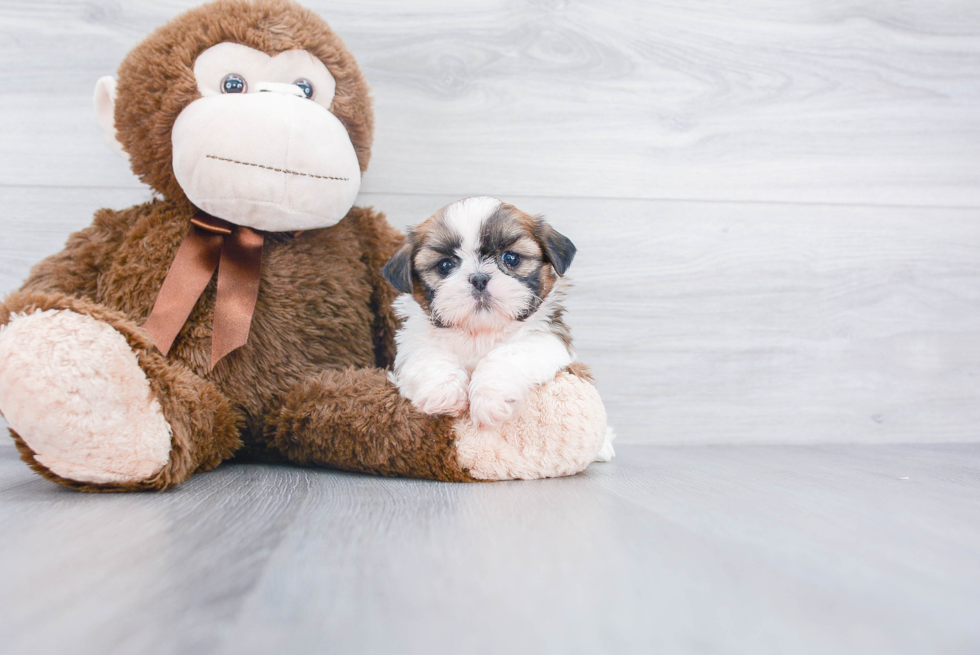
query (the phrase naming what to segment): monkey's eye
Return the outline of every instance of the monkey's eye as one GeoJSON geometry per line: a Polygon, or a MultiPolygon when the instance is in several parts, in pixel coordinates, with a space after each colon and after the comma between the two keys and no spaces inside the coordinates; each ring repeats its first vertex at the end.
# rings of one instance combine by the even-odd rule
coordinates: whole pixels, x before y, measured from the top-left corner
{"type": "Polygon", "coordinates": [[[314,89],[311,83],[307,79],[301,78],[293,82],[293,84],[301,88],[303,92],[307,99],[312,99],[314,93],[314,89]]]}
{"type": "Polygon", "coordinates": [[[436,268],[439,274],[444,277],[449,275],[453,270],[456,266],[456,262],[450,258],[444,258],[437,263],[436,268]]]}
{"type": "Polygon", "coordinates": [[[244,78],[240,75],[232,73],[227,75],[221,80],[220,87],[222,93],[245,93],[247,89],[247,84],[244,78]]]}
{"type": "Polygon", "coordinates": [[[508,251],[503,253],[501,257],[502,262],[509,268],[516,268],[521,262],[521,258],[518,254],[508,251]]]}

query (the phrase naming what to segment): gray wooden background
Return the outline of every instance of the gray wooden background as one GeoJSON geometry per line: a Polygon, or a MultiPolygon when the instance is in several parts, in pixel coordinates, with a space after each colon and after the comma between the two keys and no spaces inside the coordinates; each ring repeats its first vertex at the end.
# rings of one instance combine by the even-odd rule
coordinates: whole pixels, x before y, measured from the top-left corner
{"type": "MultiPolygon", "coordinates": [[[[7,441],[0,443],[0,650],[11,653],[507,652],[980,653],[980,72],[980,3],[969,0],[732,0],[479,0],[307,1],[344,37],[373,87],[377,113],[376,148],[360,197],[405,227],[460,196],[490,194],[546,216],[578,245],[570,319],[581,359],[592,365],[619,439],[619,458],[570,479],[456,486],[364,477],[332,471],[231,464],[163,495],[79,496],[31,475],[7,441]]],[[[92,89],[147,32],[196,2],[189,0],[0,0],[0,294],[15,288],[34,262],[55,250],[100,207],[126,208],[150,195],[103,143],[92,111],[92,89]]]]}

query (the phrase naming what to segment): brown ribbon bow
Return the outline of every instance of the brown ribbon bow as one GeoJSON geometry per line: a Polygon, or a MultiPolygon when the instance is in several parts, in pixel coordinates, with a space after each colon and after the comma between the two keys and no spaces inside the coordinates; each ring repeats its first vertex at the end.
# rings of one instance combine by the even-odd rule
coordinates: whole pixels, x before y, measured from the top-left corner
{"type": "Polygon", "coordinates": [[[264,237],[262,233],[204,214],[200,214],[191,220],[192,225],[182,242],[160,290],[151,313],[143,326],[161,352],[166,355],[217,268],[218,272],[211,352],[211,369],[226,355],[246,343],[258,294],[264,237]]]}

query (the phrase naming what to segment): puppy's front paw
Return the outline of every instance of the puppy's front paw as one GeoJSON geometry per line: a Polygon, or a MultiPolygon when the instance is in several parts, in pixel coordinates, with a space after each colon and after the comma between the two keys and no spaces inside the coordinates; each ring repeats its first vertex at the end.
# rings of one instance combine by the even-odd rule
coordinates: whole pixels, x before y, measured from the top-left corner
{"type": "Polygon", "coordinates": [[[433,381],[422,386],[416,393],[412,399],[413,405],[420,411],[426,414],[446,414],[458,417],[468,409],[468,395],[467,380],[465,374],[438,381],[433,381]]]}
{"type": "Polygon", "coordinates": [[[469,398],[470,416],[474,423],[481,427],[492,427],[502,425],[518,415],[522,409],[523,397],[519,390],[503,388],[496,385],[485,385],[478,384],[471,385],[469,398]]]}

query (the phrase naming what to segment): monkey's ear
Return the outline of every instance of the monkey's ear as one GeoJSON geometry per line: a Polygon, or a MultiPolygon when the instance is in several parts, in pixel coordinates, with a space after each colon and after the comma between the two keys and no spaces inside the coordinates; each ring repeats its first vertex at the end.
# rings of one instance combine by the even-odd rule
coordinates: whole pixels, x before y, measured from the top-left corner
{"type": "Polygon", "coordinates": [[[576,248],[572,241],[560,233],[539,217],[536,222],[534,229],[534,235],[543,247],[546,259],[552,265],[559,276],[563,276],[570,265],[576,253],[576,248]]]}
{"type": "Polygon", "coordinates": [[[98,79],[94,94],[94,102],[97,120],[103,131],[103,135],[110,148],[118,155],[128,161],[129,157],[116,137],[116,132],[114,122],[114,114],[116,94],[116,80],[109,75],[98,79]]]}
{"type": "Polygon", "coordinates": [[[412,248],[411,237],[392,257],[382,269],[382,274],[395,289],[403,293],[412,293],[413,289],[412,278],[412,248]]]}

